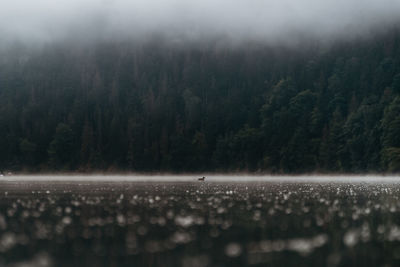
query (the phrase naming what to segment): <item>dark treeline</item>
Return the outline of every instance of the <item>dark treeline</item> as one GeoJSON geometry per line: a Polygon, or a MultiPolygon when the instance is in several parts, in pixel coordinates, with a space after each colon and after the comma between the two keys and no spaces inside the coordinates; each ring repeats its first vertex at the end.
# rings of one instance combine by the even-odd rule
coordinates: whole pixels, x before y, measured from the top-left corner
{"type": "Polygon", "coordinates": [[[17,45],[3,53],[0,60],[0,170],[41,171],[96,171],[169,172],[240,171],[282,173],[327,172],[391,172],[400,170],[400,32],[396,29],[370,39],[337,43],[329,47],[277,48],[258,45],[233,47],[215,44],[204,46],[174,46],[151,40],[145,44],[103,43],[95,46],[59,44],[31,50],[17,45]]]}

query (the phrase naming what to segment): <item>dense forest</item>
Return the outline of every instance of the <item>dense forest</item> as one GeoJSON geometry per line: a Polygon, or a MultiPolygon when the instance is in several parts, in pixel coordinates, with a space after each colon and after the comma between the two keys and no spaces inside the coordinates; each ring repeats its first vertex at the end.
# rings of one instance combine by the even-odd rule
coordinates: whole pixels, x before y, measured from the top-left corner
{"type": "Polygon", "coordinates": [[[306,173],[310,172],[341,173],[393,172],[400,171],[400,30],[396,28],[370,37],[326,44],[304,43],[298,46],[277,46],[255,43],[232,45],[217,40],[198,44],[173,45],[156,38],[141,43],[125,42],[100,42],[96,44],[55,43],[35,48],[17,44],[2,50],[0,57],[0,170],[32,172],[48,171],[111,172],[231,172],[242,171],[266,173],[306,173]]]}

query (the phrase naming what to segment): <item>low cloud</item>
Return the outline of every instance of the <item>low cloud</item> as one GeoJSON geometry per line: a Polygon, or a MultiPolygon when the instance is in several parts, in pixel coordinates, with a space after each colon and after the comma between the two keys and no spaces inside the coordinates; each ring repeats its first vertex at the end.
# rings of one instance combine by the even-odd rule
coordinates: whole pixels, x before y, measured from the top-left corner
{"type": "Polygon", "coordinates": [[[173,40],[197,40],[220,37],[224,37],[240,41],[253,40],[267,42],[291,41],[300,38],[315,38],[321,40],[328,40],[352,36],[363,36],[375,31],[392,25],[400,20],[400,0],[394,0],[231,0],[56,0],[4,0],[0,5],[0,43],[17,40],[27,42],[51,42],[66,38],[89,39],[143,39],[155,34],[162,34],[173,40]]]}

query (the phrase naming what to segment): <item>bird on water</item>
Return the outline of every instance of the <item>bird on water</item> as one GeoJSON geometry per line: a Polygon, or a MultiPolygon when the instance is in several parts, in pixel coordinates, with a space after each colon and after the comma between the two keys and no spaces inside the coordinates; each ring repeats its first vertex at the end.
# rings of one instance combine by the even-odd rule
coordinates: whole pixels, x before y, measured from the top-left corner
{"type": "Polygon", "coordinates": [[[198,178],[199,181],[205,181],[205,177],[203,176],[202,178],[198,178]]]}

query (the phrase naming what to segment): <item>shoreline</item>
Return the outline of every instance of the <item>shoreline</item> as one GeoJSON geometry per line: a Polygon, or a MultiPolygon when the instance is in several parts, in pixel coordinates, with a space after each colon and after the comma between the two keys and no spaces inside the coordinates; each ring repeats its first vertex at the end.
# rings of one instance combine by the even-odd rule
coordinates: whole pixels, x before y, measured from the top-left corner
{"type": "Polygon", "coordinates": [[[4,176],[0,178],[0,183],[4,181],[11,182],[27,181],[38,182],[43,181],[56,182],[61,181],[70,182],[194,182],[201,183],[196,179],[203,176],[207,177],[204,183],[211,182],[316,182],[320,183],[343,182],[347,183],[364,182],[400,182],[400,176],[396,175],[325,175],[278,175],[250,175],[212,174],[194,174],[176,175],[172,174],[156,175],[130,174],[123,175],[95,174],[81,175],[83,174],[50,174],[40,175],[36,174],[32,175],[27,175],[22,175],[4,176]]]}

